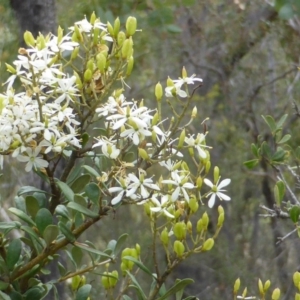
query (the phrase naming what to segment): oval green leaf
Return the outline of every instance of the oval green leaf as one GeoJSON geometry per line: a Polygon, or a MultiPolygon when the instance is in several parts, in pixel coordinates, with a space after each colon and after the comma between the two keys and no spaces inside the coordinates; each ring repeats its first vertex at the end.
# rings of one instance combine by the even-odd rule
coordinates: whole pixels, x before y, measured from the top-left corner
{"type": "Polygon", "coordinates": [[[45,208],[41,208],[37,213],[35,219],[36,225],[41,235],[43,235],[45,228],[53,223],[53,219],[52,215],[49,210],[45,208]]]}
{"type": "Polygon", "coordinates": [[[13,269],[15,265],[18,261],[21,254],[22,248],[22,241],[21,243],[20,239],[15,239],[13,240],[12,240],[7,249],[6,258],[6,263],[9,270],[13,270],[13,269]]]}
{"type": "Polygon", "coordinates": [[[57,225],[49,225],[44,229],[43,233],[43,237],[47,245],[48,246],[56,239],[59,233],[59,229],[57,225]]]}

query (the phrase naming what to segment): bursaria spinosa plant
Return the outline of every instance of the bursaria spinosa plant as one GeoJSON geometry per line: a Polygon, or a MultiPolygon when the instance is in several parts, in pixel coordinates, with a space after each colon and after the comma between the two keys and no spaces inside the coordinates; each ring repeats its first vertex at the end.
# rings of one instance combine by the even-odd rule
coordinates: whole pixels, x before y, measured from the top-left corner
{"type": "Polygon", "coordinates": [[[224,188],[229,185],[231,179],[221,179],[219,167],[214,167],[211,179],[210,147],[206,143],[207,132],[190,132],[189,125],[197,118],[197,107],[192,108],[193,95],[202,84],[202,80],[195,75],[189,76],[184,67],[180,79],[168,78],[165,87],[158,82],[148,100],[126,99],[127,79],[132,71],[134,63],[134,39],[137,29],[137,23],[135,17],[128,17],[124,31],[118,18],[113,24],[103,24],[94,14],[89,18],[75,23],[66,34],[59,27],[57,34],[34,37],[28,31],[23,36],[28,47],[19,49],[18,58],[7,68],[11,75],[5,85],[6,90],[0,96],[0,140],[1,166],[6,155],[15,158],[26,171],[37,173],[48,187],[45,191],[29,185],[20,189],[9,212],[16,217],[16,221],[0,223],[1,234],[0,243],[0,293],[9,299],[33,299],[41,299],[51,291],[57,299],[56,284],[62,282],[70,282],[70,290],[76,299],[88,299],[92,288],[98,288],[102,298],[117,299],[136,299],[135,292],[142,299],[165,299],[173,294],[182,295],[184,287],[193,281],[189,279],[178,280],[173,286],[164,286],[167,277],[177,265],[190,255],[207,252],[213,248],[217,236],[223,224],[225,213],[220,200],[230,200],[224,188]],[[149,233],[152,237],[152,250],[153,268],[148,269],[143,263],[143,249],[136,240],[133,247],[125,247],[126,233],[108,243],[107,249],[99,249],[90,241],[80,241],[81,234],[103,218],[109,218],[126,204],[143,205],[150,228],[149,233]],[[59,259],[59,250],[65,251],[73,266],[58,263],[61,276],[44,283],[37,275],[48,272],[47,266],[50,261],[59,259]],[[217,204],[218,218],[215,232],[208,232],[210,210],[217,204]],[[138,285],[137,269],[149,276],[148,289],[144,290],[138,285]],[[89,280],[88,273],[95,272],[102,278],[97,282],[89,280]],[[158,251],[165,251],[166,262],[158,262],[158,251]],[[162,110],[162,104],[167,101],[171,107],[170,111],[162,110]],[[83,254],[90,256],[86,264],[80,262],[83,254]],[[16,237],[10,233],[13,229],[21,234],[16,237]],[[151,108],[147,107],[148,102],[152,104],[151,108]],[[21,84],[22,90],[16,88],[21,84]]]}

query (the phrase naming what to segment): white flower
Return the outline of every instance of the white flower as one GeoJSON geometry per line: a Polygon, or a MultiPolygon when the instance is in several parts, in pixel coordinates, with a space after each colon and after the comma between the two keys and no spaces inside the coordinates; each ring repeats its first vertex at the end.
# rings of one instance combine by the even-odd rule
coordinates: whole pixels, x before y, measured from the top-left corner
{"type": "Polygon", "coordinates": [[[187,93],[185,91],[181,90],[181,85],[179,84],[175,84],[174,86],[170,86],[165,88],[165,96],[168,97],[174,97],[175,94],[179,96],[180,97],[185,98],[187,97],[187,93]]]}
{"type": "Polygon", "coordinates": [[[187,84],[194,84],[195,81],[203,82],[204,81],[200,78],[193,78],[197,75],[194,74],[190,77],[180,78],[178,80],[174,80],[172,81],[176,84],[174,85],[178,84],[181,88],[182,85],[186,83],[187,84]]]}
{"type": "Polygon", "coordinates": [[[44,168],[48,167],[49,163],[45,160],[39,157],[38,156],[40,152],[41,148],[40,147],[36,147],[34,150],[30,148],[27,148],[26,150],[26,154],[28,155],[21,155],[17,156],[17,159],[22,162],[27,162],[25,169],[26,172],[28,172],[32,170],[32,168],[36,169],[40,168],[44,168]]]}
{"type": "Polygon", "coordinates": [[[210,195],[210,198],[208,202],[208,206],[211,208],[214,206],[215,202],[216,196],[221,200],[229,201],[231,198],[223,193],[223,192],[227,190],[221,189],[229,185],[231,181],[231,179],[226,179],[222,180],[219,184],[219,179],[215,186],[209,179],[205,178],[203,182],[211,188],[211,191],[208,193],[206,197],[209,197],[210,195]]]}
{"type": "Polygon", "coordinates": [[[152,135],[150,131],[146,129],[136,126],[135,127],[130,126],[130,128],[126,130],[123,131],[120,135],[121,137],[130,138],[133,142],[135,145],[139,145],[141,141],[143,141],[145,136],[150,136],[152,135]]]}
{"type": "Polygon", "coordinates": [[[185,137],[185,142],[188,146],[193,147],[195,147],[198,152],[199,156],[203,159],[205,159],[207,156],[206,152],[202,149],[205,148],[212,148],[210,147],[205,145],[205,137],[207,136],[201,133],[198,133],[196,140],[195,138],[194,140],[193,135],[189,136],[190,137],[185,137]]]}
{"type": "Polygon", "coordinates": [[[176,170],[171,173],[171,176],[173,180],[163,180],[162,183],[167,184],[171,184],[176,186],[175,190],[173,192],[171,197],[173,201],[180,200],[178,199],[182,192],[184,198],[188,203],[189,201],[189,196],[187,192],[186,193],[186,189],[193,189],[194,187],[194,185],[186,180],[190,179],[188,177],[188,175],[184,174],[183,175],[179,175],[179,171],[176,170]]]}
{"type": "Polygon", "coordinates": [[[169,200],[169,196],[167,195],[161,196],[161,201],[158,200],[155,194],[154,196],[152,196],[150,200],[155,206],[156,207],[151,207],[150,210],[156,213],[162,212],[165,215],[170,218],[176,218],[166,209],[169,207],[175,205],[170,201],[169,200]]]}

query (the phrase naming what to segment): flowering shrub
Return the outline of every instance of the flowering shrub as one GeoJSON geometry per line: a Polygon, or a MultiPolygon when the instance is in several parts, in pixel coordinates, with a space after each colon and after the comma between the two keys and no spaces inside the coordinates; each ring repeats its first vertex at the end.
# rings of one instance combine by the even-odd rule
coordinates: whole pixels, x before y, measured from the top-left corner
{"type": "Polygon", "coordinates": [[[181,78],[173,80],[168,78],[165,91],[160,83],[156,84],[152,98],[156,98],[156,109],[148,108],[144,100],[126,99],[124,93],[127,87],[125,80],[131,73],[134,62],[133,37],[136,32],[137,25],[135,17],[128,17],[126,24],[126,30],[122,32],[119,18],[112,24],[104,24],[93,14],[88,22],[87,18],[74,24],[66,35],[60,27],[57,36],[51,34],[34,38],[30,32],[23,34],[28,49],[20,49],[18,59],[6,68],[12,74],[6,83],[6,92],[0,95],[0,149],[2,167],[4,156],[9,155],[24,164],[25,172],[36,172],[48,186],[50,190],[44,191],[34,187],[22,187],[19,191],[14,205],[8,210],[19,219],[11,222],[1,222],[0,262],[1,276],[0,287],[1,295],[13,299],[22,296],[26,299],[41,299],[52,290],[56,291],[56,283],[71,280],[71,288],[77,300],[88,299],[93,283],[87,281],[85,275],[98,268],[101,273],[101,283],[106,295],[112,299],[131,299],[136,291],[141,299],[165,299],[174,293],[180,298],[186,285],[192,283],[191,279],[177,280],[170,289],[164,286],[167,277],[180,262],[190,255],[210,251],[224,221],[224,208],[218,205],[218,216],[216,233],[208,233],[209,215],[204,208],[208,205],[210,209],[221,200],[230,200],[223,189],[230,184],[230,179],[220,180],[219,168],[214,166],[212,182],[208,177],[211,168],[210,155],[211,148],[206,145],[207,132],[189,134],[189,126],[197,116],[197,107],[192,108],[189,121],[186,121],[192,104],[193,93],[202,85],[202,79],[188,75],[183,67],[181,78]],[[142,263],[142,247],[123,248],[127,234],[109,242],[106,249],[97,249],[91,241],[78,242],[80,235],[112,211],[126,204],[143,205],[151,226],[153,261],[154,268],[150,270],[142,263]],[[60,277],[47,282],[40,281],[36,275],[44,272],[50,260],[59,258],[58,251],[63,249],[75,263],[84,251],[90,255],[91,261],[88,265],[75,264],[75,268],[69,269],[59,262],[60,277]],[[144,292],[135,276],[138,268],[150,277],[149,289],[144,292]],[[156,254],[160,244],[165,251],[167,260],[165,265],[158,263],[156,254]],[[13,228],[27,236],[11,239],[10,232],[13,228]],[[162,111],[162,101],[169,101],[171,112],[162,111]],[[21,83],[23,91],[18,93],[13,88],[16,83],[21,83]],[[93,158],[93,166],[85,164],[85,157],[93,158]],[[64,159],[65,165],[63,172],[59,172],[58,167],[64,159]],[[196,214],[198,221],[193,225],[192,216],[196,214]],[[176,102],[182,106],[178,112],[176,102]],[[91,136],[92,129],[97,135],[91,136]]]}

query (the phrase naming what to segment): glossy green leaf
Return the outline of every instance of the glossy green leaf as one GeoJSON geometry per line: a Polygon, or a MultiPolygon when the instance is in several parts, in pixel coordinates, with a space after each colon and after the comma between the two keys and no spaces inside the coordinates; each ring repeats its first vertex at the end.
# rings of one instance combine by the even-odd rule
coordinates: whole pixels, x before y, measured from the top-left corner
{"type": "Polygon", "coordinates": [[[83,253],[81,249],[77,247],[73,247],[71,251],[72,256],[77,266],[80,266],[82,261],[83,255],[83,253]]]}
{"type": "Polygon", "coordinates": [[[276,185],[278,189],[279,200],[282,201],[284,197],[286,189],[286,187],[283,181],[278,181],[276,184],[276,185]]]}
{"type": "Polygon", "coordinates": [[[41,190],[37,188],[30,186],[25,186],[20,188],[17,194],[19,196],[24,194],[37,192],[46,194],[50,194],[49,193],[43,190],[41,190]]]}
{"type": "Polygon", "coordinates": [[[25,200],[26,206],[26,210],[29,215],[33,218],[35,218],[36,215],[39,209],[40,209],[39,204],[36,198],[30,195],[28,196],[26,196],[25,200]]]}
{"type": "Polygon", "coordinates": [[[164,300],[182,290],[188,285],[194,282],[194,280],[190,279],[186,278],[188,279],[179,280],[161,297],[156,300],[164,300]]]}
{"type": "Polygon", "coordinates": [[[58,205],[55,210],[56,215],[61,216],[67,219],[70,219],[69,213],[67,208],[65,207],[67,206],[62,205],[58,205]]]}
{"type": "Polygon", "coordinates": [[[57,179],[55,180],[57,185],[61,191],[62,193],[65,197],[67,201],[73,201],[74,199],[74,193],[70,187],[65,183],[57,179]]]}
{"type": "Polygon", "coordinates": [[[28,224],[32,226],[35,226],[36,225],[32,219],[26,214],[22,211],[16,208],[12,207],[8,209],[8,210],[22,220],[28,224]]]}
{"type": "Polygon", "coordinates": [[[278,144],[282,144],[285,143],[290,140],[291,136],[290,134],[287,134],[282,137],[282,138],[278,143],[278,144]]]}
{"type": "Polygon", "coordinates": [[[93,248],[81,243],[77,243],[76,241],[75,246],[85,251],[98,255],[108,258],[111,258],[111,256],[104,252],[93,248]]]}
{"type": "Polygon", "coordinates": [[[89,183],[85,188],[85,193],[88,198],[96,205],[98,205],[99,204],[100,192],[99,186],[96,183],[92,182],[93,183],[89,183]]]}
{"type": "Polygon", "coordinates": [[[15,265],[18,261],[20,257],[22,249],[22,242],[19,240],[21,239],[13,239],[9,245],[7,249],[6,258],[6,263],[9,270],[13,270],[13,269],[15,265]]]}
{"type": "Polygon", "coordinates": [[[41,208],[37,213],[35,218],[35,222],[38,229],[41,235],[43,235],[44,231],[47,226],[52,224],[53,222],[53,217],[49,210],[45,208],[41,208]]]}
{"type": "Polygon", "coordinates": [[[73,243],[74,241],[75,243],[76,238],[72,232],[67,226],[67,225],[60,221],[58,224],[58,226],[61,232],[66,238],[68,240],[73,243]]]}
{"type": "Polygon", "coordinates": [[[126,271],[127,275],[131,278],[132,284],[138,291],[141,297],[141,298],[146,300],[147,298],[143,290],[136,279],[134,275],[133,275],[128,271],[126,271]]]}
{"type": "Polygon", "coordinates": [[[294,206],[289,210],[289,214],[291,219],[294,223],[297,223],[299,219],[300,211],[300,207],[298,206],[294,206]]]}
{"type": "Polygon", "coordinates": [[[21,223],[14,221],[10,221],[12,222],[0,222],[0,230],[15,229],[16,229],[20,228],[21,224],[21,223]]]}
{"type": "Polygon", "coordinates": [[[86,284],[84,285],[77,290],[79,291],[77,291],[75,300],[84,300],[88,299],[91,289],[92,286],[90,284],[86,284]]]}
{"type": "Polygon", "coordinates": [[[48,246],[56,239],[59,234],[59,229],[57,225],[49,225],[44,229],[43,233],[43,237],[47,245],[48,246]]]}
{"type": "Polygon", "coordinates": [[[23,299],[28,300],[40,300],[44,294],[44,289],[40,286],[35,286],[33,287],[27,291],[26,291],[24,295],[26,297],[23,299]]]}
{"type": "Polygon", "coordinates": [[[87,165],[85,165],[81,167],[83,168],[90,174],[95,177],[100,177],[100,174],[93,168],[87,165]]]}
{"type": "Polygon", "coordinates": [[[262,116],[262,117],[269,127],[272,133],[274,133],[276,131],[277,127],[275,121],[273,117],[269,115],[265,116],[262,116]]]}
{"type": "Polygon", "coordinates": [[[254,160],[250,160],[243,163],[248,169],[252,169],[253,168],[258,164],[259,160],[257,159],[252,159],[254,160]]]}
{"type": "Polygon", "coordinates": [[[152,277],[156,278],[155,277],[155,275],[141,262],[133,257],[129,256],[125,256],[121,258],[124,259],[129,260],[133,262],[143,271],[152,277]]]}
{"type": "Polygon", "coordinates": [[[117,243],[114,250],[114,254],[117,255],[118,255],[123,248],[124,245],[129,235],[126,233],[123,234],[118,238],[117,243]]]}
{"type": "Polygon", "coordinates": [[[48,201],[46,196],[47,195],[42,193],[36,192],[34,192],[33,195],[34,198],[36,198],[39,205],[39,208],[47,208],[48,206],[48,201]]]}
{"type": "Polygon", "coordinates": [[[277,162],[283,162],[285,157],[286,152],[281,148],[277,148],[279,149],[276,151],[272,157],[272,161],[277,162]]]}
{"type": "Polygon", "coordinates": [[[86,186],[90,181],[91,180],[91,176],[88,174],[83,174],[83,175],[77,178],[70,186],[74,193],[79,193],[83,191],[86,186]]]}
{"type": "Polygon", "coordinates": [[[37,243],[40,247],[38,248],[40,249],[44,246],[41,240],[40,241],[40,237],[37,234],[31,227],[27,226],[21,226],[21,230],[22,230],[27,233],[32,240],[32,241],[37,243]]]}
{"type": "Polygon", "coordinates": [[[92,218],[96,218],[98,217],[98,213],[94,212],[87,208],[77,203],[73,202],[69,202],[67,205],[67,207],[72,209],[85,215],[92,218]]]}

